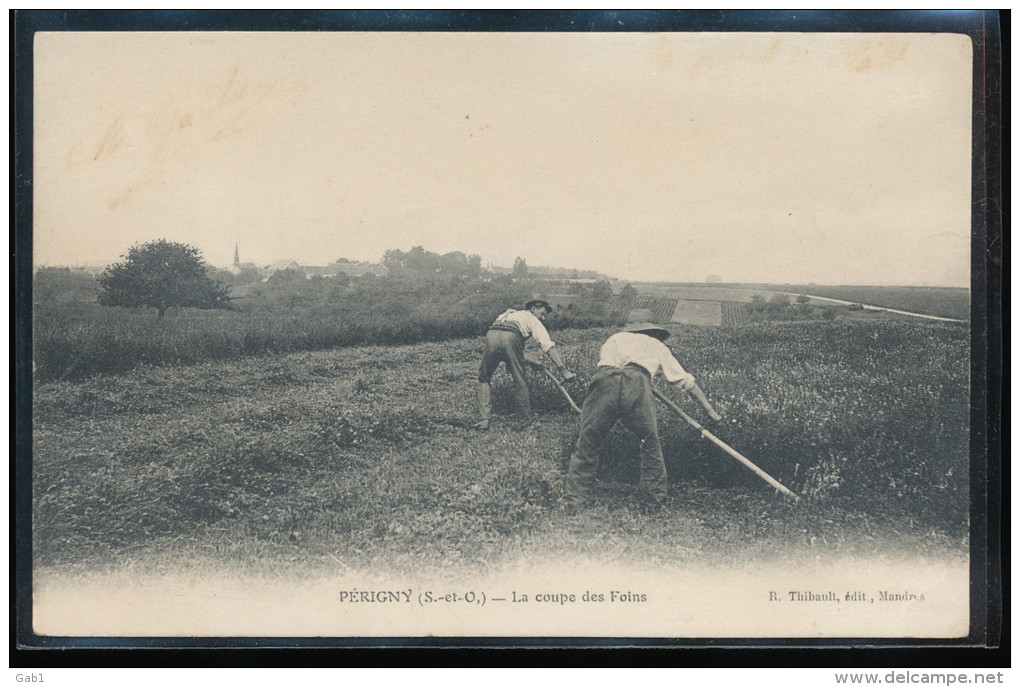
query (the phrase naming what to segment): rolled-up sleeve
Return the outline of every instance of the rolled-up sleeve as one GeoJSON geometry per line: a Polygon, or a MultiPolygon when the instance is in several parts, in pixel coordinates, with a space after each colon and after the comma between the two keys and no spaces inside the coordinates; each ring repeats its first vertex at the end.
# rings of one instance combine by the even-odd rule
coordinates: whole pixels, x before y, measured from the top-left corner
{"type": "Polygon", "coordinates": [[[519,328],[525,339],[530,338],[534,338],[544,352],[548,352],[555,344],[550,337],[546,329],[540,319],[528,311],[513,311],[506,319],[514,322],[519,328]]]}
{"type": "Polygon", "coordinates": [[[555,346],[555,343],[550,337],[546,329],[540,320],[534,318],[535,322],[532,328],[532,335],[537,343],[539,344],[543,352],[548,352],[551,348],[555,346]]]}
{"type": "Polygon", "coordinates": [[[663,376],[669,383],[679,383],[681,388],[686,391],[693,387],[695,383],[695,379],[693,375],[686,371],[667,349],[660,362],[663,376]]]}

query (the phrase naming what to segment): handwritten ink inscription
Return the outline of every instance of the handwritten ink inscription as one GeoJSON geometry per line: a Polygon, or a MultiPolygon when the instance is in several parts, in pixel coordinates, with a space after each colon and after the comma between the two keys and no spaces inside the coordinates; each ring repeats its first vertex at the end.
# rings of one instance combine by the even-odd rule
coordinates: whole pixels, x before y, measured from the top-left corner
{"type": "Polygon", "coordinates": [[[249,80],[243,76],[240,66],[235,65],[230,71],[209,85],[197,88],[195,92],[173,95],[140,119],[119,112],[94,141],[77,141],[67,152],[68,167],[81,167],[104,162],[122,164],[138,176],[115,192],[109,206],[116,209],[142,188],[156,180],[170,164],[184,161],[199,148],[226,142],[262,120],[281,104],[295,101],[306,89],[305,85],[271,80],[249,80]]]}

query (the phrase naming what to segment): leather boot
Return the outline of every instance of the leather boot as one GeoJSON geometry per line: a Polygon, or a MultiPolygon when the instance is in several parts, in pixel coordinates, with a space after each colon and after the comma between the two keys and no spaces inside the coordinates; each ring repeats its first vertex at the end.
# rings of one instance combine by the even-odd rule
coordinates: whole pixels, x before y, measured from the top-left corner
{"type": "Polygon", "coordinates": [[[491,384],[479,382],[477,388],[477,398],[481,420],[473,426],[477,429],[486,430],[489,428],[491,413],[491,384]]]}

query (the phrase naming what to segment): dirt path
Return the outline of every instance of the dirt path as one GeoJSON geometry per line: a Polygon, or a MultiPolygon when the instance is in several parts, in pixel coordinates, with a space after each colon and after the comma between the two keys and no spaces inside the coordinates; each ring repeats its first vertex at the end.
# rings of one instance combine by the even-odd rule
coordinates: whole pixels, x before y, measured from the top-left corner
{"type": "MultiPolygon", "coordinates": [[[[918,313],[894,309],[886,307],[863,304],[861,304],[865,310],[879,311],[925,319],[949,322],[963,323],[965,320],[918,313]]],[[[844,305],[854,305],[854,301],[849,301],[820,296],[810,295],[811,300],[819,300],[844,305]]],[[[799,294],[783,292],[792,298],[796,298],[799,294]]]]}

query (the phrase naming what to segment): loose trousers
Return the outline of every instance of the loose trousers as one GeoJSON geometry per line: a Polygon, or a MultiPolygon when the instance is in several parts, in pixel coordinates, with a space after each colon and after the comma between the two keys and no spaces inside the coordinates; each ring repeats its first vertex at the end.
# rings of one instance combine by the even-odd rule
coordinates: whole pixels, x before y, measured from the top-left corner
{"type": "Polygon", "coordinates": [[[525,374],[524,339],[520,334],[505,330],[491,329],[486,334],[484,351],[478,374],[479,383],[489,385],[494,372],[501,362],[505,363],[514,383],[514,394],[518,413],[526,419],[531,417],[531,409],[530,392],[525,374]]]}
{"type": "Polygon", "coordinates": [[[608,434],[618,419],[640,440],[640,490],[644,499],[656,502],[663,500],[667,494],[667,476],[657,429],[657,416],[652,393],[650,375],[633,365],[621,368],[600,368],[593,377],[582,407],[579,438],[571,456],[566,484],[566,501],[578,506],[587,500],[594,482],[603,447],[608,434]]]}

